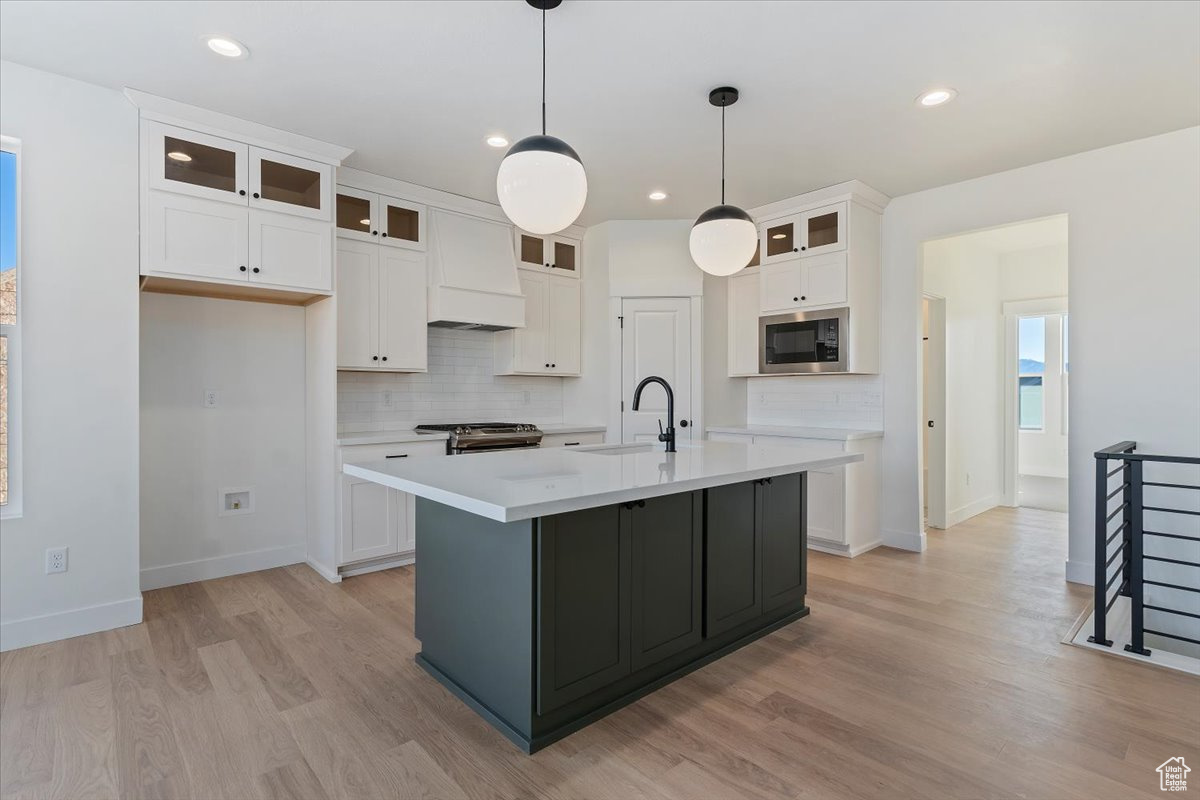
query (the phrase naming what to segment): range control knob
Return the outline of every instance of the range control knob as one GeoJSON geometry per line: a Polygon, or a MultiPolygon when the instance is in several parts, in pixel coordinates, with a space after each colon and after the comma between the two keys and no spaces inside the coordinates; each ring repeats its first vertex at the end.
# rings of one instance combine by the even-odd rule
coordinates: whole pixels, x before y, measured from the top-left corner
{"type": "Polygon", "coordinates": [[[461,427],[457,427],[453,430],[455,434],[460,435],[464,433],[465,432],[463,428],[461,427]]]}

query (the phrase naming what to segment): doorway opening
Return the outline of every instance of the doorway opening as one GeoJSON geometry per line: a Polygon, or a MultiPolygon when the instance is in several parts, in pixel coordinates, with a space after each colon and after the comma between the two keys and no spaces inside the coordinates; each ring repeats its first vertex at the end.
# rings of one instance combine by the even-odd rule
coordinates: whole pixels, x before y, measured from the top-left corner
{"type": "Polygon", "coordinates": [[[921,491],[927,529],[947,529],[997,506],[1027,507],[1058,513],[1067,512],[1068,356],[1067,217],[1060,215],[927,241],[922,248],[922,280],[923,357],[921,382],[923,391],[921,491]]]}

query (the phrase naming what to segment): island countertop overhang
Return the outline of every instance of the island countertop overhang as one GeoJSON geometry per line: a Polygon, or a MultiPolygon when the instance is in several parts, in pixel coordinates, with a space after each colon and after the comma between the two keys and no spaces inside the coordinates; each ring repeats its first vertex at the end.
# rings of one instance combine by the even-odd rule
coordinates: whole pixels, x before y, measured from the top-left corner
{"type": "Polygon", "coordinates": [[[863,460],[862,454],[821,452],[804,446],[779,446],[708,441],[680,446],[677,453],[664,453],[660,446],[630,451],[628,445],[519,450],[456,456],[422,458],[343,465],[343,473],[500,522],[512,522],[608,505],[849,464],[863,460]]]}

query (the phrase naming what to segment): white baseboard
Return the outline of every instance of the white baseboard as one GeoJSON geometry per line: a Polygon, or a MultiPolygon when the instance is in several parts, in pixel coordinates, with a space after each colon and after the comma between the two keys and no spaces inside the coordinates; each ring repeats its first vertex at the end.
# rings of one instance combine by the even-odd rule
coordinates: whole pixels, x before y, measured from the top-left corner
{"type": "Polygon", "coordinates": [[[1000,504],[1000,497],[993,495],[973,502],[948,512],[947,514],[946,527],[949,528],[975,516],[996,507],[1000,504]]]}
{"type": "Polygon", "coordinates": [[[1095,567],[1094,563],[1071,560],[1065,561],[1065,568],[1066,580],[1069,582],[1090,585],[1094,585],[1094,576],[1095,567]]]}
{"type": "Polygon", "coordinates": [[[345,566],[340,568],[340,577],[351,577],[403,566],[415,564],[415,553],[409,552],[404,554],[362,564],[345,566]]]}
{"type": "Polygon", "coordinates": [[[136,624],[142,622],[142,599],[140,595],[129,599],[13,621],[0,623],[0,651],[6,651],[136,624]]]}
{"type": "Polygon", "coordinates": [[[332,569],[317,561],[311,558],[307,558],[304,563],[328,581],[332,583],[340,583],[342,579],[336,568],[332,569]]]}
{"type": "Polygon", "coordinates": [[[855,557],[883,545],[882,539],[873,542],[853,547],[844,544],[811,538],[808,541],[808,549],[839,556],[850,558],[855,557]]]}
{"type": "Polygon", "coordinates": [[[923,530],[916,533],[891,529],[883,529],[880,542],[884,546],[915,552],[924,552],[926,548],[926,536],[923,530]]]}
{"type": "Polygon", "coordinates": [[[142,569],[140,575],[141,589],[144,591],[284,566],[305,562],[307,557],[307,547],[301,544],[214,557],[142,569]]]}

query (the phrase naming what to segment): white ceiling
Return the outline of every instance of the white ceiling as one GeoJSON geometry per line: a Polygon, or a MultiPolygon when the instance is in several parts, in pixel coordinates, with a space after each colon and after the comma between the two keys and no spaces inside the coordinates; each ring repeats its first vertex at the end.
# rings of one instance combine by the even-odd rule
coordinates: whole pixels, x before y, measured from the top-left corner
{"type": "MultiPolygon", "coordinates": [[[[893,196],[1200,123],[1200,3],[1132,2],[640,2],[569,0],[548,15],[549,131],[574,145],[588,169],[590,192],[582,223],[618,218],[689,218],[718,201],[719,112],[706,103],[711,87],[732,83],[743,97],[728,113],[728,200],[748,208],[856,177],[893,196]],[[918,109],[912,100],[930,86],[957,87],[960,98],[942,108],[918,109]],[[645,198],[651,188],[664,188],[672,197],[656,205],[645,198]]],[[[485,135],[499,132],[514,140],[537,131],[540,15],[522,2],[30,2],[7,0],[0,4],[0,57],[114,88],[128,86],[357,149],[350,166],[494,202],[494,176],[503,152],[484,145],[485,135]],[[250,47],[250,59],[232,62],[209,53],[199,37],[216,32],[232,36],[250,47]]]]}

